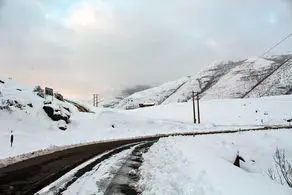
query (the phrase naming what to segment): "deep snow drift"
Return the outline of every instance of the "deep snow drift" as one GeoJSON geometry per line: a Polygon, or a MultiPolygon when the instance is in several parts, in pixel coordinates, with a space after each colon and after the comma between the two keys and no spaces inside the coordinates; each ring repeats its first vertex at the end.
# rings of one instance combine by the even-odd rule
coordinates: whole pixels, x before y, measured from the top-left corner
{"type": "Polygon", "coordinates": [[[262,194],[266,195],[283,194],[291,194],[291,190],[286,186],[282,186],[270,179],[267,174],[268,169],[273,167],[273,155],[277,147],[287,148],[286,152],[290,160],[292,160],[292,153],[291,132],[289,130],[281,132],[263,132],[244,133],[232,135],[217,135],[205,136],[164,138],[150,148],[149,152],[143,155],[145,161],[140,168],[141,173],[141,178],[138,186],[143,195],[154,194],[166,194],[173,195],[177,194],[186,195],[196,194],[217,195],[221,194],[228,195],[240,194],[257,195],[262,194]],[[233,163],[238,150],[241,156],[245,159],[246,163],[241,163],[242,168],[235,167],[233,163]]]}

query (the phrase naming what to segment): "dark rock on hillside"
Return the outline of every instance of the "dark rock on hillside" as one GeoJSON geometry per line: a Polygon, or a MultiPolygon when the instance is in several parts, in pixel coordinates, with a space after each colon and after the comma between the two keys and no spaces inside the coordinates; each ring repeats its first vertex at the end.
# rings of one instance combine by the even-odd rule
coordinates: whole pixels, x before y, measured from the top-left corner
{"type": "Polygon", "coordinates": [[[66,122],[62,120],[58,123],[58,128],[61,130],[65,131],[67,128],[66,122]]]}
{"type": "Polygon", "coordinates": [[[43,106],[44,111],[45,111],[50,118],[54,121],[58,121],[62,120],[66,122],[66,124],[69,124],[70,122],[70,120],[69,120],[71,116],[69,112],[62,107],[61,106],[57,106],[52,104],[47,104],[43,106]]]}

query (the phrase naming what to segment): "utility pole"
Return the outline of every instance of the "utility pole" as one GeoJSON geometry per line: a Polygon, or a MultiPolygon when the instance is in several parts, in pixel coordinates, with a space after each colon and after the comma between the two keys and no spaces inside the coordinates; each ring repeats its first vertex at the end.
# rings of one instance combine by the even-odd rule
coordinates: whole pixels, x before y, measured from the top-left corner
{"type": "Polygon", "coordinates": [[[198,124],[200,124],[200,114],[199,101],[199,92],[197,92],[197,105],[198,119],[198,124]]]}
{"type": "Polygon", "coordinates": [[[94,107],[98,107],[98,94],[93,94],[93,105],[94,107]]]}
{"type": "Polygon", "coordinates": [[[196,92],[192,91],[192,96],[193,110],[193,116],[194,124],[196,124],[196,120],[195,107],[195,93],[196,92]]]}

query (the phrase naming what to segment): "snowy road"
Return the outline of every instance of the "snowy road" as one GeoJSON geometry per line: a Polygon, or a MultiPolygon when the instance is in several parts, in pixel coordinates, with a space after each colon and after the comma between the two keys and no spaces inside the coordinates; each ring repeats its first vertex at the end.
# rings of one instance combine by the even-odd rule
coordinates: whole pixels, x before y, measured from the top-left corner
{"type": "Polygon", "coordinates": [[[127,145],[113,150],[104,154],[100,155],[95,158],[88,161],[71,171],[37,193],[39,195],[48,195],[61,194],[65,195],[76,194],[82,195],[91,194],[131,194],[138,194],[134,186],[137,185],[139,178],[138,170],[141,165],[143,160],[142,155],[148,151],[149,147],[153,145],[157,140],[154,141],[149,141],[127,145]]]}
{"type": "MultiPolygon", "coordinates": [[[[84,162],[112,150],[117,151],[116,149],[123,146],[127,147],[122,149],[130,149],[132,145],[128,144],[138,144],[147,141],[155,141],[162,137],[176,136],[181,135],[188,136],[201,135],[205,134],[207,135],[214,134],[231,133],[235,135],[236,131],[227,130],[229,131],[211,132],[197,132],[181,133],[162,135],[158,135],[151,137],[143,137],[132,139],[103,142],[68,149],[22,161],[0,169],[0,194],[33,194],[37,192],[60,178],[84,162]]],[[[269,128],[264,128],[239,130],[240,132],[259,131],[270,131],[272,128],[277,129],[289,128],[287,127],[273,127],[269,128]]],[[[92,164],[86,167],[84,173],[94,169],[95,165],[107,159],[104,157],[96,159],[96,164],[92,164]]],[[[122,167],[127,162],[132,162],[126,159],[121,158],[111,162],[120,162],[120,165],[114,165],[112,166],[122,167]]],[[[120,185],[119,178],[116,178],[117,180],[111,183],[113,189],[120,185]]],[[[76,179],[69,185],[65,185],[64,192],[70,189],[72,183],[75,183],[76,179]]],[[[126,168],[121,170],[121,174],[126,168]]],[[[76,178],[80,178],[83,174],[82,174],[76,178]]],[[[103,189],[105,193],[108,189],[103,189]]],[[[120,171],[120,168],[116,169],[120,171]]],[[[85,194],[91,194],[86,192],[85,194]]],[[[117,174],[114,173],[112,176],[117,174]]],[[[138,154],[140,152],[134,154],[138,154]]]]}
{"type": "MultiPolygon", "coordinates": [[[[4,194],[8,195],[17,194],[30,195],[35,193],[58,179],[64,175],[84,162],[108,151],[110,151],[118,148],[124,146],[122,149],[129,148],[131,145],[128,144],[137,144],[143,141],[150,141],[157,140],[157,137],[153,138],[142,138],[104,142],[73,148],[34,158],[19,162],[6,167],[0,169],[0,194],[4,194]]],[[[105,157],[97,160],[97,163],[103,161],[105,157]]]]}

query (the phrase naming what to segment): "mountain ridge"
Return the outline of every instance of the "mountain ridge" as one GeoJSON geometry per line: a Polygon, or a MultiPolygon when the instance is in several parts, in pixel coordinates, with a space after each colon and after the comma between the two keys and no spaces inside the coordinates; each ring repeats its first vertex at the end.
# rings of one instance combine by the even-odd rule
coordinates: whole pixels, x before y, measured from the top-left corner
{"type": "Polygon", "coordinates": [[[276,55],[260,58],[251,58],[235,61],[225,61],[213,63],[205,69],[201,71],[196,75],[189,76],[173,81],[171,81],[155,87],[135,93],[122,99],[117,103],[115,104],[114,108],[127,109],[139,108],[139,104],[150,103],[157,105],[181,102],[186,102],[190,100],[192,95],[191,92],[196,91],[200,93],[200,97],[204,99],[240,98],[256,97],[292,94],[292,54],[283,54],[281,55],[276,55]]]}

